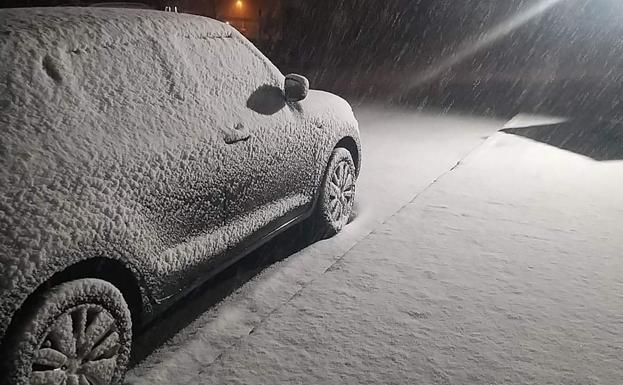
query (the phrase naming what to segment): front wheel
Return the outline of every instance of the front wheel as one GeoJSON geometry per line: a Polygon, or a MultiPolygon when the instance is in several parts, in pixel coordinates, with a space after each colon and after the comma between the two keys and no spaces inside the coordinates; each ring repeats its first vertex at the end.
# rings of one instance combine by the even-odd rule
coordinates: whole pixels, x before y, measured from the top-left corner
{"type": "Polygon", "coordinates": [[[19,321],[20,325],[11,337],[5,353],[5,367],[8,377],[6,383],[10,385],[26,384],[75,385],[85,385],[92,384],[111,385],[119,383],[123,377],[130,356],[132,334],[130,312],[127,305],[118,289],[108,282],[96,279],[80,279],[61,284],[50,289],[39,297],[19,321]]]}
{"type": "Polygon", "coordinates": [[[316,219],[318,235],[322,237],[329,237],[334,235],[340,231],[348,222],[352,213],[355,196],[356,174],[356,168],[352,157],[349,151],[343,148],[334,149],[329,161],[321,187],[316,214],[316,219]]]}

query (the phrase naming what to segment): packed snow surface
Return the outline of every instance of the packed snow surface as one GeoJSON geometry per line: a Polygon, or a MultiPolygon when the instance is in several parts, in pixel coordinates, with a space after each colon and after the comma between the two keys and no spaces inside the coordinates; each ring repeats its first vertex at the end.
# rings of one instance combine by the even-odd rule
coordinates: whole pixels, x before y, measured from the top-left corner
{"type": "Polygon", "coordinates": [[[366,196],[364,187],[358,189],[362,196],[360,216],[336,238],[315,244],[269,269],[189,326],[129,374],[128,384],[335,384],[600,384],[617,385],[623,383],[623,265],[620,227],[623,217],[623,163],[598,161],[521,137],[497,133],[474,130],[475,121],[402,114],[401,128],[395,123],[401,119],[374,111],[368,115],[372,125],[359,113],[365,143],[378,143],[379,149],[411,147],[411,152],[380,153],[369,145],[367,164],[379,174],[361,176],[361,183],[379,196],[366,196]],[[421,180],[416,171],[436,170],[439,177],[406,188],[402,181],[421,180]],[[416,192],[417,196],[396,213],[383,199],[393,195],[395,202],[416,192]],[[370,225],[367,206],[380,218],[390,218],[369,233],[361,229],[370,225]],[[385,173],[387,163],[397,167],[398,180],[385,173]],[[430,155],[417,152],[437,142],[430,155]],[[385,190],[372,184],[378,179],[388,183],[385,190]],[[469,138],[479,146],[470,154],[469,138]],[[452,154],[463,154],[452,163],[452,154]],[[411,141],[417,137],[426,145],[411,141]]]}

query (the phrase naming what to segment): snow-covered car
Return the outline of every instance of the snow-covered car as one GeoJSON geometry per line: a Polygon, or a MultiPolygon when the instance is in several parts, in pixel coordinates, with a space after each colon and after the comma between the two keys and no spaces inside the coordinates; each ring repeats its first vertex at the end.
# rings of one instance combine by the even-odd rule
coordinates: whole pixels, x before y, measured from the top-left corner
{"type": "Polygon", "coordinates": [[[100,3],[94,3],[87,6],[91,7],[114,8],[120,8],[141,9],[158,9],[153,6],[149,4],[134,2],[102,2],[100,3]]]}
{"type": "Polygon", "coordinates": [[[283,76],[250,42],[228,25],[207,18],[158,11],[93,8],[38,8],[0,10],[0,329],[3,379],[9,384],[114,384],[123,377],[131,348],[132,335],[185,294],[287,228],[308,218],[325,237],[341,230],[351,214],[361,155],[358,126],[349,103],[330,93],[308,90],[308,81],[300,75],[283,76]]]}

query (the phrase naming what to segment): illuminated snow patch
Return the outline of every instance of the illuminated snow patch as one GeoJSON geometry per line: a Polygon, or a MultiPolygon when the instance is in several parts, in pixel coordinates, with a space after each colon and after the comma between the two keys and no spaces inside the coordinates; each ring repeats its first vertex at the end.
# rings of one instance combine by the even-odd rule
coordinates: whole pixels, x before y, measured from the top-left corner
{"type": "Polygon", "coordinates": [[[521,128],[559,124],[569,121],[569,119],[564,117],[520,113],[507,122],[503,127],[503,129],[514,128],[521,128]]]}

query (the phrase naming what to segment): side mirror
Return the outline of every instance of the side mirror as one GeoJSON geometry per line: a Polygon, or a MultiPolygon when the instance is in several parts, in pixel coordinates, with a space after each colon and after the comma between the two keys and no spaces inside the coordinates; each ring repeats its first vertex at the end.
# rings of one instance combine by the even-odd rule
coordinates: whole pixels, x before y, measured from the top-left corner
{"type": "Polygon", "coordinates": [[[285,91],[284,89],[285,97],[287,102],[297,102],[305,99],[308,93],[309,89],[309,83],[308,79],[301,75],[295,74],[288,74],[285,79],[285,91]]]}

